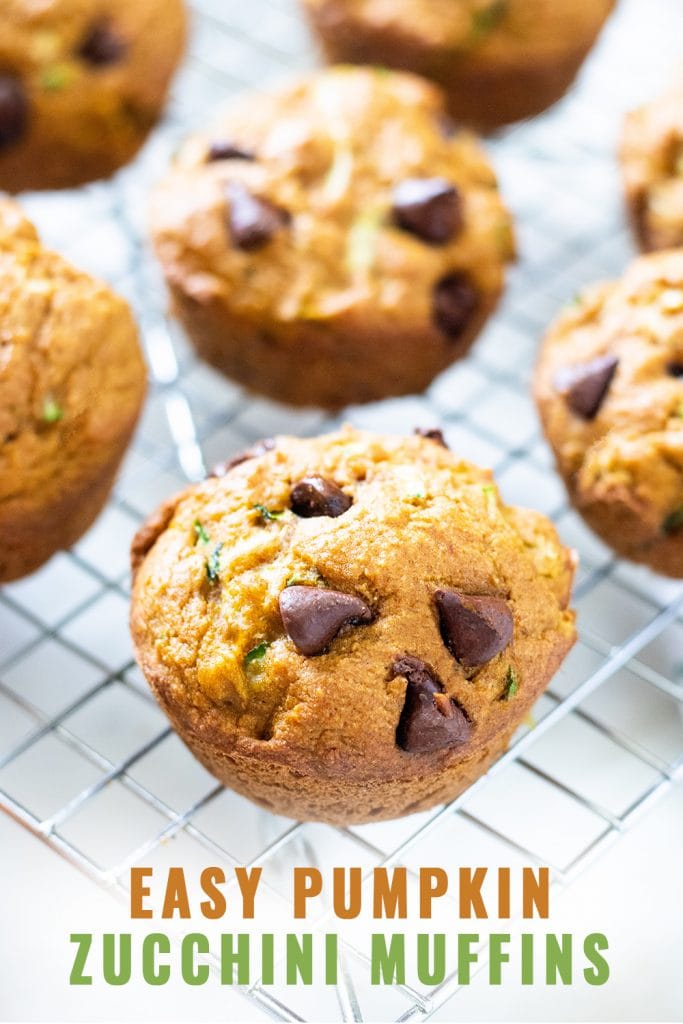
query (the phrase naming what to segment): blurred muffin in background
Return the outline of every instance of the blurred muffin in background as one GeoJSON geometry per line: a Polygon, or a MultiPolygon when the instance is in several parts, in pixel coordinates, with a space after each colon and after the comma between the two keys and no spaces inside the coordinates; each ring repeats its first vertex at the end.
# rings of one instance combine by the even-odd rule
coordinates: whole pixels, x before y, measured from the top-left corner
{"type": "Polygon", "coordinates": [[[511,221],[499,195],[495,175],[478,142],[469,134],[456,134],[445,120],[443,94],[433,85],[412,75],[346,66],[308,75],[277,91],[241,100],[209,130],[189,140],[153,196],[152,227],[156,249],[170,287],[174,309],[203,358],[253,390],[292,404],[331,408],[424,390],[437,373],[465,354],[498,301],[513,246],[511,221]]]}
{"type": "Polygon", "coordinates": [[[544,429],[572,502],[591,528],[619,554],[668,576],[683,578],[683,250],[669,250],[640,257],[632,262],[620,280],[587,287],[560,315],[551,327],[542,346],[535,378],[535,394],[544,429]]]}
{"type": "Polygon", "coordinates": [[[629,113],[625,120],[620,149],[620,154],[626,199],[634,231],[640,248],[646,251],[683,246],[683,77],[672,87],[651,102],[629,113]]]}
{"type": "Polygon", "coordinates": [[[187,19],[182,0],[7,0],[0,0],[0,188],[10,192],[69,187],[109,175],[132,158],[161,114],[171,76],[183,52],[187,19]]]}
{"type": "Polygon", "coordinates": [[[433,79],[446,91],[450,112],[456,120],[485,130],[537,114],[560,98],[568,89],[614,5],[614,0],[301,0],[311,25],[321,42],[328,60],[379,65],[412,71],[433,79]]]}
{"type": "Polygon", "coordinates": [[[106,501],[117,470],[136,423],[145,393],[145,369],[133,319],[126,303],[103,284],[73,268],[58,255],[43,248],[34,229],[16,204],[0,199],[0,584],[33,572],[58,550],[73,545],[91,524],[106,501]]]}

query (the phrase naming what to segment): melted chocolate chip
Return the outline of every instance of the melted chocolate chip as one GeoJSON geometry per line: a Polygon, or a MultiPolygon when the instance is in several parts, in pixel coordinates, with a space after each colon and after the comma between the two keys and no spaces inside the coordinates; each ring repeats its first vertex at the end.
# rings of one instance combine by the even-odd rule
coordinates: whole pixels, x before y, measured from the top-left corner
{"type": "Polygon", "coordinates": [[[285,630],[299,653],[308,657],[322,654],[344,627],[370,623],[374,617],[371,609],[357,596],[319,587],[292,585],[283,590],[279,598],[279,607],[285,630]]]}
{"type": "Polygon", "coordinates": [[[275,448],[276,444],[274,439],[270,438],[266,438],[257,442],[249,448],[237,454],[228,460],[215,464],[208,475],[211,477],[220,477],[224,476],[232,469],[250,459],[258,457],[275,448]]]}
{"type": "Polygon", "coordinates": [[[406,655],[395,659],[392,668],[393,676],[403,676],[407,681],[405,701],[396,732],[396,743],[405,751],[411,753],[429,753],[462,745],[468,740],[471,733],[471,724],[462,708],[444,692],[442,683],[420,659],[406,655]]]}
{"type": "Polygon", "coordinates": [[[492,596],[473,596],[453,590],[440,590],[435,593],[435,601],[439,617],[439,627],[444,644],[452,655],[466,668],[473,668],[485,664],[507,647],[512,638],[514,622],[512,614],[505,599],[492,596]]]}
{"type": "Polygon", "coordinates": [[[244,250],[258,249],[268,243],[276,232],[290,220],[289,214],[269,201],[255,196],[242,183],[232,182],[226,187],[230,206],[228,220],[231,238],[235,246],[244,250]]]}
{"type": "Polygon", "coordinates": [[[256,156],[252,153],[239,147],[227,140],[215,140],[210,145],[206,160],[210,162],[225,160],[240,160],[253,161],[256,156]]]}
{"type": "Polygon", "coordinates": [[[435,324],[445,335],[454,340],[458,338],[464,333],[479,302],[478,296],[473,286],[465,274],[458,272],[454,272],[441,279],[435,286],[433,296],[433,319],[435,324]]]}
{"type": "Polygon", "coordinates": [[[313,475],[304,478],[297,482],[292,489],[290,499],[290,507],[297,516],[307,518],[324,516],[336,518],[346,512],[353,503],[352,499],[333,482],[320,476],[313,475]]]}
{"type": "Polygon", "coordinates": [[[108,21],[102,21],[93,25],[79,47],[78,55],[93,66],[104,66],[120,62],[126,55],[128,51],[128,45],[126,41],[108,21]]]}
{"type": "Polygon", "coordinates": [[[683,376],[683,361],[677,360],[672,360],[667,364],[666,369],[667,373],[671,376],[678,378],[683,376]]]}
{"type": "Polygon", "coordinates": [[[417,435],[429,439],[446,449],[448,449],[448,445],[445,440],[442,430],[437,428],[418,428],[413,431],[417,435]]]}
{"type": "Polygon", "coordinates": [[[28,104],[25,91],[21,82],[18,78],[8,75],[0,75],[0,150],[20,140],[27,130],[28,124],[28,104]]]}
{"type": "Polygon", "coordinates": [[[393,195],[393,214],[396,224],[403,229],[432,244],[443,244],[449,241],[461,230],[463,223],[462,201],[457,188],[442,178],[418,178],[405,180],[395,187],[393,195]]]}
{"type": "Polygon", "coordinates": [[[423,661],[411,655],[402,655],[395,658],[391,671],[391,679],[401,675],[416,689],[429,693],[441,692],[443,687],[440,681],[423,661]]]}
{"type": "Polygon", "coordinates": [[[585,363],[565,368],[557,373],[554,379],[555,388],[564,395],[568,406],[577,415],[586,420],[591,420],[596,416],[605,398],[618,365],[618,359],[610,355],[605,355],[585,363]]]}

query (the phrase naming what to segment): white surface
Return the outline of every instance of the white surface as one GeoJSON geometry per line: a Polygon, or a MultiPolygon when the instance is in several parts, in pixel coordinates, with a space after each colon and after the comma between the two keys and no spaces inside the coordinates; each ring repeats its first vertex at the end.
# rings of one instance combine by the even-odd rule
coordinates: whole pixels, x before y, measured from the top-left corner
{"type": "MultiPolygon", "coordinates": [[[[683,974],[680,957],[683,940],[683,785],[678,785],[565,893],[555,898],[550,920],[540,929],[584,935],[589,930],[603,931],[610,940],[611,980],[602,988],[590,988],[580,983],[568,988],[522,987],[509,980],[499,989],[488,987],[485,971],[475,977],[469,990],[462,989],[433,1018],[439,1021],[679,1021],[683,1019],[683,974]]],[[[246,1021],[270,1019],[238,994],[212,984],[194,990],[177,983],[154,989],[136,983],[117,989],[100,982],[89,988],[70,988],[67,982],[71,964],[68,936],[71,931],[146,931],[152,928],[131,927],[126,908],[97,888],[11,820],[0,815],[0,1018],[4,1021],[246,1021]]],[[[537,930],[525,923],[524,931],[537,930]]]]}

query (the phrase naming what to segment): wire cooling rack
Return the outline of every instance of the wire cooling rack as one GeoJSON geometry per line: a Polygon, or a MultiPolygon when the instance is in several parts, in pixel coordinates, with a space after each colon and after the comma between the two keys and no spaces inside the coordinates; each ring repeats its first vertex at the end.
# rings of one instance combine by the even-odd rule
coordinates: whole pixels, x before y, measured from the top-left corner
{"type": "MultiPolygon", "coordinates": [[[[256,438],[281,432],[314,433],[339,422],[316,412],[296,412],[254,399],[197,361],[164,314],[164,290],[144,240],[146,195],[180,139],[231,94],[313,64],[316,56],[291,0],[195,0],[192,50],[177,80],[168,116],[136,163],[112,180],[69,193],[26,196],[25,204],[48,242],[78,264],[105,277],[134,304],[143,331],[153,384],[145,415],[110,505],[90,533],[70,552],[58,555],[39,573],[0,593],[0,806],[93,879],[122,894],[132,864],[259,863],[268,869],[270,920],[288,920],[288,868],[297,863],[415,866],[443,861],[443,850],[456,850],[459,864],[549,864],[555,885],[567,887],[587,864],[635,821],[683,770],[683,589],[616,560],[569,508],[538,431],[527,388],[538,338],[558,307],[588,281],[620,273],[631,253],[612,155],[622,110],[659,89],[683,31],[683,13],[665,0],[623,2],[573,92],[550,112],[489,142],[507,200],[517,218],[521,255],[500,310],[468,359],[442,375],[426,395],[347,410],[342,418],[362,427],[401,431],[440,424],[452,449],[495,470],[505,498],[552,514],[564,539],[579,550],[581,566],[576,593],[581,639],[507,754],[477,783],[448,807],[389,823],[343,829],[293,823],[263,812],[220,786],[195,762],[168,727],[133,663],[127,626],[129,540],[138,523],[162,498],[256,438]]],[[[457,976],[428,991],[413,979],[391,990],[370,988],[363,942],[347,934],[337,990],[252,986],[241,991],[266,1019],[426,1019],[457,991],[457,976]]]]}

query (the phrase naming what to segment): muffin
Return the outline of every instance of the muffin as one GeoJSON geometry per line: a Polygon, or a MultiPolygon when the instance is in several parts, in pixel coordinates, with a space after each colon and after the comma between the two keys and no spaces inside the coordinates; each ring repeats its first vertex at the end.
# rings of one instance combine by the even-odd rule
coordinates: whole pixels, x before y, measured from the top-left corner
{"type": "Polygon", "coordinates": [[[446,92],[450,111],[455,120],[487,130],[538,113],[559,99],[569,87],[613,7],[615,0],[393,0],[302,0],[310,22],[330,62],[367,63],[417,72],[437,82],[446,92]]]}
{"type": "Polygon", "coordinates": [[[0,582],[12,581],[38,568],[58,549],[69,547],[85,532],[102,508],[136,422],[145,393],[145,371],[133,320],[127,305],[102,284],[69,266],[61,257],[43,248],[34,229],[14,203],[0,200],[0,538],[0,582]]]}
{"type": "Polygon", "coordinates": [[[415,77],[366,69],[338,68],[306,76],[275,93],[247,98],[227,113],[210,131],[189,140],[154,196],[151,220],[156,248],[171,290],[174,309],[202,357],[247,387],[283,402],[331,408],[424,390],[435,375],[466,352],[499,299],[506,260],[512,256],[511,222],[498,194],[494,173],[474,138],[451,134],[443,120],[443,98],[437,89],[415,77]]]}
{"type": "Polygon", "coordinates": [[[629,113],[625,120],[620,149],[620,157],[627,205],[636,238],[641,249],[649,251],[683,246],[683,78],[663,95],[646,105],[629,113]]]}
{"type": "Polygon", "coordinates": [[[562,312],[545,339],[536,373],[535,393],[544,428],[572,501],[594,531],[625,558],[644,563],[666,576],[683,577],[683,251],[672,250],[641,257],[631,264],[621,281],[591,287],[562,312]]]}
{"type": "Polygon", "coordinates": [[[0,0],[0,188],[9,191],[71,187],[110,174],[132,158],[159,117],[172,73],[182,54],[185,36],[185,13],[181,0],[29,0],[0,0]]]}
{"type": "Polygon", "coordinates": [[[574,642],[574,614],[567,609],[574,562],[543,515],[503,505],[489,471],[480,470],[449,451],[438,436],[391,437],[347,429],[314,439],[276,438],[231,461],[221,475],[192,486],[166,504],[140,531],[133,546],[132,634],[139,664],[172,723],[194,754],[220,781],[281,815],[344,824],[399,816],[452,799],[477,778],[499,756],[574,642]]]}

